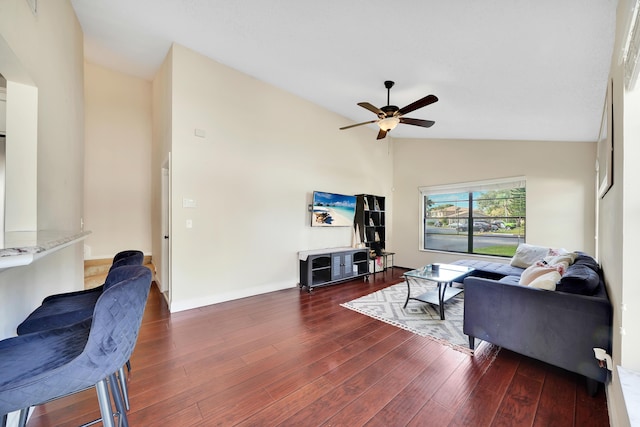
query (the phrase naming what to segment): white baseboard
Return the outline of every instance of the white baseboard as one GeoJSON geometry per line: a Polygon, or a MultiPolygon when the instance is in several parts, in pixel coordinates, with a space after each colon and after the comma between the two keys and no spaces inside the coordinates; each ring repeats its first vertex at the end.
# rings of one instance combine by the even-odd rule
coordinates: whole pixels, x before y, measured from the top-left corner
{"type": "Polygon", "coordinates": [[[172,301],[170,305],[170,312],[174,313],[182,311],[206,306],[219,303],[248,297],[291,288],[297,287],[297,283],[293,285],[289,282],[285,283],[277,283],[237,290],[199,297],[197,299],[193,299],[181,301],[172,301]]]}

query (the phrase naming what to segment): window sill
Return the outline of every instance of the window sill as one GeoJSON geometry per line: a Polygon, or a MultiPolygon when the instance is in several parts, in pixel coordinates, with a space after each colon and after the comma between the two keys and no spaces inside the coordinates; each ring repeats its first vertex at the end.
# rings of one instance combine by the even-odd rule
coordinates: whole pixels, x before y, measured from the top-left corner
{"type": "Polygon", "coordinates": [[[617,366],[618,373],[626,407],[631,427],[632,426],[640,426],[640,411],[639,407],[640,399],[640,373],[617,366]]]}

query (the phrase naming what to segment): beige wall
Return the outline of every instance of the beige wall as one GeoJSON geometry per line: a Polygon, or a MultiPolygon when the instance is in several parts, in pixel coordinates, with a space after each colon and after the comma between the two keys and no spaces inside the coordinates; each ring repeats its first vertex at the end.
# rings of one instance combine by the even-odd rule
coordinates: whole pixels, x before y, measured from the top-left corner
{"type": "Polygon", "coordinates": [[[4,230],[8,232],[13,231],[37,231],[37,160],[38,122],[38,89],[31,84],[24,84],[13,81],[7,81],[7,93],[10,107],[7,112],[7,133],[9,140],[6,146],[6,158],[10,160],[7,164],[5,187],[6,193],[4,230]]]}
{"type": "Polygon", "coordinates": [[[162,224],[163,215],[170,215],[169,209],[162,209],[163,189],[160,176],[165,172],[160,169],[166,169],[167,177],[165,196],[169,198],[170,182],[171,175],[168,175],[170,161],[172,126],[172,101],[171,87],[173,55],[171,49],[153,80],[152,89],[152,107],[153,114],[152,127],[153,131],[152,158],[152,213],[151,217],[153,258],[152,259],[156,273],[156,281],[162,291],[166,293],[167,299],[171,300],[169,284],[169,278],[171,269],[169,261],[170,246],[163,236],[171,235],[171,226],[169,218],[162,224]]]}
{"type": "MultiPolygon", "coordinates": [[[[83,89],[83,38],[80,26],[68,0],[39,1],[38,16],[33,16],[25,0],[2,0],[0,4],[0,35],[15,56],[17,64],[12,64],[23,71],[38,89],[38,108],[37,159],[32,159],[37,165],[37,229],[79,231],[83,205],[84,114],[83,89]]],[[[0,311],[0,337],[14,336],[16,326],[47,295],[57,292],[83,288],[83,273],[82,244],[76,244],[41,259],[26,267],[16,267],[0,273],[0,299],[7,302],[0,311]]],[[[10,74],[0,70],[8,79],[10,74]]]]}
{"type": "Polygon", "coordinates": [[[294,286],[299,282],[297,253],[302,250],[351,245],[351,228],[319,229],[310,227],[310,214],[307,209],[313,191],[318,190],[348,194],[363,192],[389,196],[392,181],[390,141],[377,142],[372,129],[354,129],[348,132],[337,130],[345,124],[345,119],[294,96],[176,45],[173,49],[171,69],[172,123],[172,228],[171,239],[172,261],[172,310],[178,310],[294,286]],[[195,200],[197,208],[182,208],[183,197],[195,200]],[[195,128],[205,130],[206,138],[199,138],[194,135],[195,128]],[[193,229],[185,228],[187,219],[193,220],[193,229]]]}
{"type": "MultiPolygon", "coordinates": [[[[588,144],[518,143],[517,149],[505,142],[404,140],[376,142],[374,132],[366,127],[338,132],[345,119],[178,46],[169,56],[154,84],[153,115],[163,123],[154,123],[151,176],[152,199],[153,251],[155,255],[159,233],[159,171],[170,150],[176,159],[172,173],[174,183],[172,248],[174,252],[173,286],[175,292],[172,309],[181,309],[291,286],[298,282],[297,250],[350,244],[350,233],[345,230],[310,229],[307,208],[313,189],[348,193],[365,192],[387,196],[394,212],[389,247],[399,253],[396,264],[412,266],[428,262],[437,256],[418,251],[418,186],[510,176],[527,175],[529,200],[528,215],[528,241],[593,251],[593,164],[595,153],[588,144]],[[197,201],[198,208],[182,209],[183,196],[197,201]],[[207,131],[204,139],[194,137],[195,127],[207,131]],[[194,229],[185,229],[185,219],[193,219],[194,229]],[[428,160],[450,158],[457,167],[441,161],[428,160]],[[550,215],[559,221],[548,224],[550,215]]],[[[38,89],[37,216],[39,229],[77,230],[84,210],[84,113],[82,33],[68,0],[39,1],[38,17],[32,15],[25,0],[1,0],[0,5],[0,35],[38,89]]],[[[614,309],[614,363],[640,370],[639,310],[633,309],[639,300],[634,243],[640,233],[637,219],[640,202],[634,192],[637,183],[640,133],[636,118],[640,110],[638,91],[625,95],[617,84],[615,106],[616,145],[614,187],[600,203],[601,217],[598,247],[614,309]],[[621,325],[626,329],[624,338],[617,333],[621,325]],[[624,302],[629,309],[623,313],[619,307],[624,302]]],[[[82,244],[76,244],[26,266],[0,272],[0,300],[9,301],[0,312],[0,338],[15,334],[15,327],[47,294],[82,288],[82,244]]],[[[612,425],[624,425],[624,405],[616,376],[608,389],[612,425]]],[[[614,58],[612,72],[615,82],[621,77],[614,58]]],[[[97,76],[89,69],[88,78],[97,76]]]]}
{"type": "Polygon", "coordinates": [[[407,267],[417,267],[433,262],[454,261],[462,256],[435,252],[419,251],[420,227],[420,198],[419,187],[510,177],[525,176],[527,189],[527,219],[526,238],[528,243],[544,245],[594,253],[594,227],[595,143],[571,143],[508,141],[482,141],[402,139],[395,141],[393,176],[394,188],[394,236],[391,247],[397,253],[395,263],[407,267]]]}
{"type": "MultiPolygon", "coordinates": [[[[603,268],[609,294],[613,307],[613,344],[612,355],[614,364],[640,373],[640,326],[640,288],[638,284],[638,254],[637,243],[640,238],[640,194],[637,187],[640,182],[640,123],[637,119],[640,115],[640,81],[632,92],[626,91],[623,86],[624,76],[622,66],[619,60],[621,50],[626,38],[627,24],[629,18],[630,0],[621,0],[618,5],[616,39],[610,74],[613,84],[614,166],[613,185],[604,198],[598,200],[600,213],[598,246],[599,258],[603,268]]],[[[617,370],[613,370],[611,382],[607,389],[611,425],[620,426],[630,425],[627,415],[617,370]]]]}
{"type": "Polygon", "coordinates": [[[151,254],[151,101],[151,82],[129,76],[88,63],[85,66],[85,159],[84,218],[85,228],[93,232],[85,241],[85,259],[110,258],[121,250],[136,249],[151,254]]]}

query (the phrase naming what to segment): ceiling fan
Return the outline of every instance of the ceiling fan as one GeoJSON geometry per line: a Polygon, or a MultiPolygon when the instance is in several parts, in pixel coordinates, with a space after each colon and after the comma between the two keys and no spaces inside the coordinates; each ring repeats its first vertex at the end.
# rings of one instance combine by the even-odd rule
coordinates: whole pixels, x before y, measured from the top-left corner
{"type": "Polygon", "coordinates": [[[400,123],[424,127],[430,127],[436,122],[429,120],[416,119],[404,117],[404,115],[423,107],[438,101],[438,98],[434,95],[428,95],[402,108],[390,104],[390,89],[396,84],[392,81],[385,81],[384,84],[387,90],[387,105],[383,107],[378,108],[367,102],[360,102],[358,105],[376,114],[378,119],[355,124],[339,128],[342,130],[373,123],[377,123],[380,129],[377,138],[379,140],[385,138],[388,132],[393,129],[400,123]]]}

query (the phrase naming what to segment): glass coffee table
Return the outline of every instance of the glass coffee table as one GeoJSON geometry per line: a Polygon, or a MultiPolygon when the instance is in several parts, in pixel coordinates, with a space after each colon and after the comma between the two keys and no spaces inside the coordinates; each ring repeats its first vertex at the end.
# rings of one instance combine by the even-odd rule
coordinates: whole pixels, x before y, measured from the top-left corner
{"type": "Polygon", "coordinates": [[[439,306],[439,311],[441,320],[445,320],[444,307],[445,303],[463,291],[461,288],[455,288],[451,286],[454,281],[460,280],[472,272],[474,268],[456,265],[446,264],[431,264],[420,269],[412,270],[404,273],[405,280],[407,284],[407,298],[403,308],[405,308],[410,300],[415,300],[439,306]],[[411,297],[411,285],[426,281],[435,283],[436,287],[418,296],[411,297]]]}

